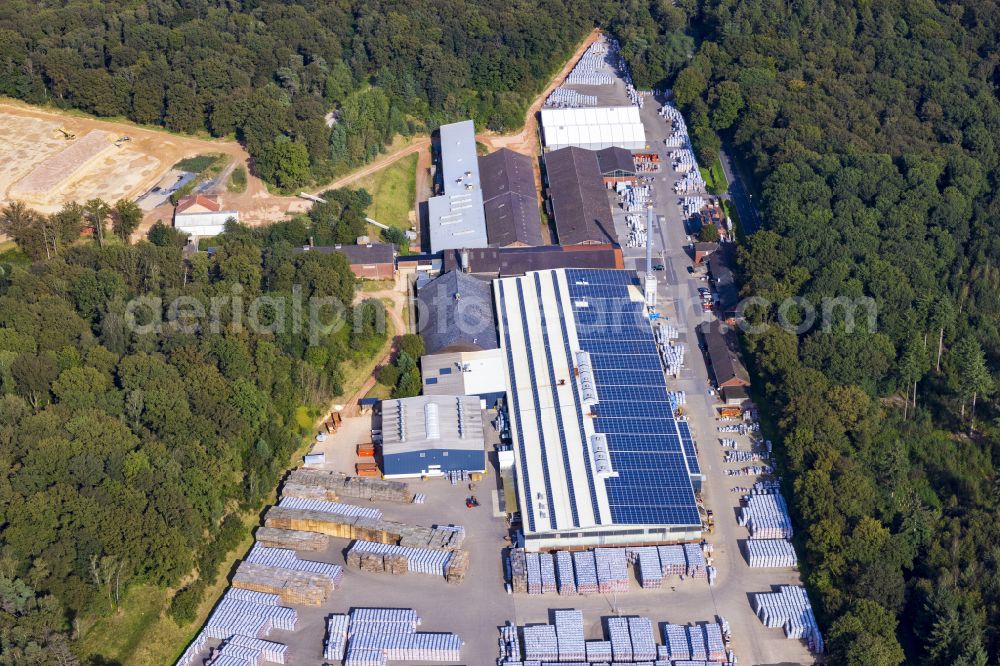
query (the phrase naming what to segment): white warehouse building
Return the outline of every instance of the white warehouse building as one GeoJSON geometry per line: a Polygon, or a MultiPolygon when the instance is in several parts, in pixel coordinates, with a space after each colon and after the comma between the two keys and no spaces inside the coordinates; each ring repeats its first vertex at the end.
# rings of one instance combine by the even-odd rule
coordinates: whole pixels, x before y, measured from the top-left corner
{"type": "Polygon", "coordinates": [[[598,150],[610,147],[618,147],[630,150],[644,150],[647,146],[644,129],[637,106],[630,106],[587,108],[557,108],[541,110],[541,120],[545,145],[547,149],[552,150],[573,146],[590,150],[598,150]]]}

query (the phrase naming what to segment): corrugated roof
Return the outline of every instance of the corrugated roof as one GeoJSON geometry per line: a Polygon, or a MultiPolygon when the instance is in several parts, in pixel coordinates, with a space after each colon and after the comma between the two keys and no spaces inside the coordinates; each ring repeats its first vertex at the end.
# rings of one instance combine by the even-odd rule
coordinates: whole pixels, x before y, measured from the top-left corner
{"type": "Polygon", "coordinates": [[[745,386],[750,386],[749,374],[737,355],[732,349],[718,320],[705,322],[699,327],[705,342],[711,364],[711,369],[718,387],[728,382],[735,381],[745,386]]]}
{"type": "Polygon", "coordinates": [[[435,252],[455,247],[482,247],[488,244],[473,120],[459,122],[440,126],[440,155],[442,179],[445,194],[428,199],[428,213],[431,250],[435,252]]]}
{"type": "MultiPolygon", "coordinates": [[[[584,245],[490,248],[477,248],[467,250],[469,261],[469,269],[471,273],[501,277],[522,275],[528,271],[564,268],[586,268],[603,269],[624,268],[620,250],[611,244],[584,245]]],[[[461,270],[461,250],[450,250],[443,253],[442,271],[461,270]]]]}
{"type": "Polygon", "coordinates": [[[482,185],[489,245],[503,246],[519,243],[527,245],[542,245],[541,220],[531,161],[530,157],[516,153],[508,149],[502,149],[479,159],[479,169],[482,185]]]}
{"type": "Polygon", "coordinates": [[[295,253],[310,252],[316,252],[325,254],[336,253],[344,255],[352,265],[357,264],[364,264],[393,263],[395,258],[395,245],[380,243],[378,244],[319,246],[313,247],[305,246],[301,248],[296,248],[295,253]]]}
{"type": "Polygon", "coordinates": [[[417,293],[418,331],[424,340],[426,352],[430,354],[448,351],[494,349],[498,346],[491,288],[488,282],[466,274],[452,271],[443,274],[428,283],[417,293]]]}
{"type": "Polygon", "coordinates": [[[383,400],[381,407],[382,414],[383,456],[429,449],[442,449],[482,451],[484,447],[484,430],[479,398],[472,396],[419,396],[402,399],[383,400]]]}
{"type": "Polygon", "coordinates": [[[575,147],[568,147],[545,154],[546,177],[559,243],[564,245],[590,242],[603,243],[618,243],[610,204],[595,152],[575,147]]]}
{"type": "Polygon", "coordinates": [[[620,147],[609,147],[597,151],[597,157],[600,171],[603,175],[607,175],[615,171],[623,171],[628,174],[636,174],[635,162],[630,151],[620,147]]]}

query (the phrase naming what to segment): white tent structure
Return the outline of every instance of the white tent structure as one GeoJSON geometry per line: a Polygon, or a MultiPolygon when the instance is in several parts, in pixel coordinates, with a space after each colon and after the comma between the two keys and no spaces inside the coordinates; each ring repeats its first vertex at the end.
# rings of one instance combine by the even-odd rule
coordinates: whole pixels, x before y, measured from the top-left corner
{"type": "Polygon", "coordinates": [[[634,106],[583,108],[558,108],[541,110],[541,119],[545,146],[551,150],[572,146],[592,150],[597,150],[615,146],[631,150],[643,150],[647,145],[638,107],[634,106]]]}

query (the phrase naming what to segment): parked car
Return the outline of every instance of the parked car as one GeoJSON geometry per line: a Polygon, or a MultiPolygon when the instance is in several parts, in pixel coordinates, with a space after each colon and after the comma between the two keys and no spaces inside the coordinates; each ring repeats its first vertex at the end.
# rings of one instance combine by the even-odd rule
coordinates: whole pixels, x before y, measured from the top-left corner
{"type": "Polygon", "coordinates": [[[663,271],[665,268],[664,264],[660,263],[653,265],[653,269],[656,271],[663,271]]]}
{"type": "Polygon", "coordinates": [[[692,266],[687,266],[687,270],[688,274],[693,274],[694,272],[694,267],[692,266]]]}

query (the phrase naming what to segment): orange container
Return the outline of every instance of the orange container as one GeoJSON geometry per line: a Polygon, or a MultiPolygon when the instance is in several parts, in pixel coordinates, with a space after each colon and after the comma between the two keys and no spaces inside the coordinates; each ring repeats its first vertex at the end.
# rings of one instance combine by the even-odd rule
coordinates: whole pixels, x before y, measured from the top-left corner
{"type": "Polygon", "coordinates": [[[358,444],[356,450],[359,457],[375,457],[375,446],[371,443],[367,443],[365,444],[358,444]]]}

